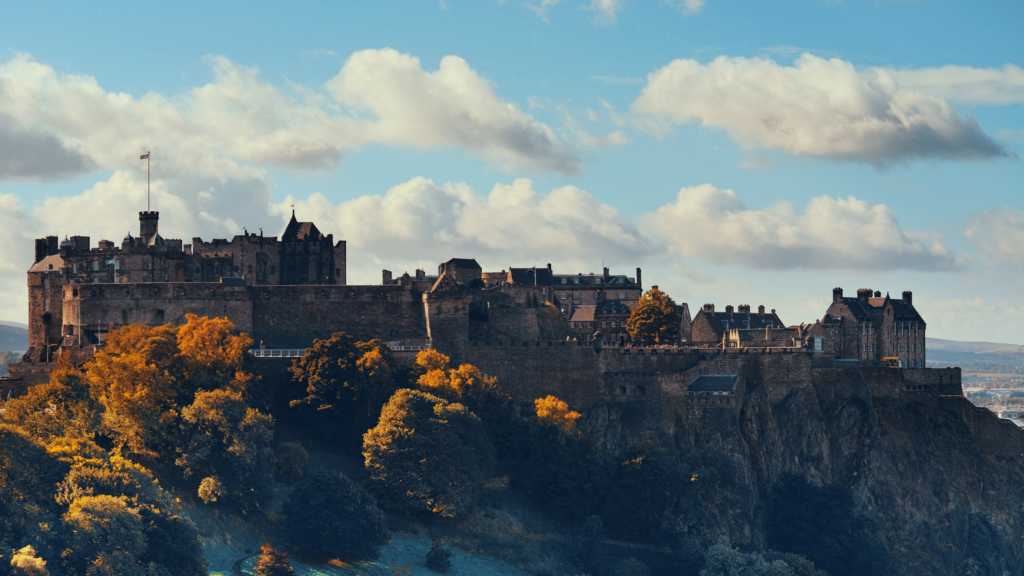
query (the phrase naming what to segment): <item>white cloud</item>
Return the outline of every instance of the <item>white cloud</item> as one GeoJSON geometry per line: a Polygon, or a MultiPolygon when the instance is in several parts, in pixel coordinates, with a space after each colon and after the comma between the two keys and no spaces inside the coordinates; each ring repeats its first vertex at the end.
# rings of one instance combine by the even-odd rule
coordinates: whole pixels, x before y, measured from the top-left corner
{"type": "Polygon", "coordinates": [[[930,300],[915,296],[914,304],[928,324],[927,331],[929,335],[964,341],[988,341],[1024,344],[1024,339],[1020,336],[1024,327],[1024,311],[1019,302],[994,300],[980,297],[943,300],[930,300]]]}
{"type": "Polygon", "coordinates": [[[550,22],[547,11],[552,7],[560,3],[563,0],[542,0],[541,5],[527,5],[527,7],[546,23],[550,22]]]}
{"type": "Polygon", "coordinates": [[[428,148],[455,146],[470,150],[507,169],[528,168],[543,172],[575,173],[581,170],[582,162],[546,125],[535,120],[514,104],[499,99],[487,81],[470,68],[466,61],[456,56],[444,56],[437,72],[423,71],[418,58],[386,49],[360,51],[351,56],[338,76],[327,83],[327,87],[340,101],[373,113],[377,119],[362,126],[369,140],[383,143],[428,148]]]}
{"type": "Polygon", "coordinates": [[[685,256],[722,264],[740,264],[758,269],[810,269],[840,271],[912,269],[921,270],[944,270],[958,267],[964,259],[946,249],[939,234],[905,230],[900,227],[893,212],[885,205],[870,205],[853,197],[846,198],[816,197],[809,202],[803,213],[797,213],[791,203],[782,201],[760,210],[750,210],[732,190],[724,190],[706,185],[681,189],[675,203],[664,206],[644,218],[645,228],[663,239],[669,249],[685,256]]]}
{"type": "Polygon", "coordinates": [[[1010,207],[1002,207],[974,214],[970,219],[963,234],[974,243],[981,258],[996,266],[1008,264],[1024,271],[1024,212],[1010,207]]]}
{"type": "Polygon", "coordinates": [[[432,266],[451,257],[475,257],[487,270],[551,262],[562,270],[583,271],[599,270],[600,262],[631,264],[656,251],[654,244],[640,233],[635,224],[620,215],[615,208],[599,202],[589,194],[572,186],[561,187],[546,193],[536,193],[530,180],[518,179],[511,184],[498,184],[485,196],[462,183],[438,185],[425,178],[418,177],[390,189],[383,195],[366,195],[336,206],[318,193],[304,200],[287,199],[275,208],[281,216],[290,215],[290,203],[295,202],[297,214],[311,215],[321,229],[339,231],[348,241],[352,282],[379,282],[380,268],[389,268],[398,274],[422,265],[432,266]]]}
{"type": "Polygon", "coordinates": [[[647,84],[632,107],[638,125],[657,126],[666,118],[678,123],[693,122],[724,129],[746,149],[764,148],[780,150],[795,155],[865,161],[880,165],[921,157],[931,157],[970,160],[1005,156],[1009,153],[983,133],[975,119],[957,114],[943,98],[902,87],[892,71],[878,68],[858,70],[849,62],[804,54],[791,66],[782,66],[769,59],[719,57],[706,65],[693,60],[677,60],[649,75],[647,84]]]}
{"type": "Polygon", "coordinates": [[[684,14],[695,14],[700,12],[703,8],[705,4],[705,0],[661,0],[663,4],[665,4],[679,8],[684,14]]]}
{"type": "Polygon", "coordinates": [[[423,72],[417,59],[388,49],[356,52],[327,86],[327,92],[292,84],[286,92],[263,80],[255,69],[237,65],[222,57],[209,57],[215,81],[171,97],[152,93],[140,97],[105,91],[93,77],[63,74],[22,54],[0,65],[0,151],[14,151],[0,159],[0,177],[54,178],[95,168],[112,169],[125,167],[141,151],[153,149],[155,159],[184,168],[191,174],[222,178],[251,178],[259,173],[253,165],[273,165],[295,170],[331,169],[339,164],[344,151],[373,143],[429,149],[460,148],[506,168],[570,173],[580,170],[583,161],[544,124],[523,113],[515,104],[500,99],[483,79],[459,57],[445,57],[438,72],[423,72]],[[48,153],[53,162],[32,161],[48,153]]]}
{"type": "Polygon", "coordinates": [[[891,73],[903,87],[939,96],[949,100],[973,104],[999,105],[1024,104],[1024,68],[1011,64],[1007,64],[1000,69],[949,65],[940,67],[898,70],[892,70],[891,73]]]}
{"type": "Polygon", "coordinates": [[[617,12],[622,9],[625,0],[592,0],[590,4],[586,7],[587,10],[599,12],[595,17],[595,23],[601,25],[615,25],[617,20],[617,12]]]}

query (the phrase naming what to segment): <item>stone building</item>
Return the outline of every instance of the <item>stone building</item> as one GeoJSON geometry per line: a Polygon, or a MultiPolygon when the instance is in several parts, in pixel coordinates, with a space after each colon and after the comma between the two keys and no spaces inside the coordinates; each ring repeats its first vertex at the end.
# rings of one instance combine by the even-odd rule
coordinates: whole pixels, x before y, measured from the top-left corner
{"type": "Polygon", "coordinates": [[[926,367],[925,336],[926,324],[913,305],[912,292],[904,291],[901,299],[893,299],[887,294],[883,297],[881,292],[866,288],[857,290],[857,297],[845,297],[842,288],[836,287],[833,292],[833,301],[823,318],[808,330],[815,352],[829,354],[837,358],[871,361],[878,361],[884,358],[898,358],[903,368],[922,368],[926,367]]]}
{"type": "MultiPolygon", "coordinates": [[[[109,296],[117,290],[110,285],[138,285],[167,283],[220,282],[222,278],[241,278],[249,285],[344,285],[346,280],[346,241],[334,243],[331,235],[323,236],[311,222],[298,222],[293,214],[280,240],[246,232],[229,240],[217,239],[207,242],[195,237],[190,245],[179,239],[164,239],[158,232],[159,212],[139,212],[139,237],[127,234],[119,246],[102,239],[95,248],[91,246],[89,236],[76,236],[60,241],[54,236],[35,240],[35,263],[28,272],[29,306],[29,350],[25,357],[29,362],[46,363],[51,361],[69,333],[75,332],[79,342],[98,342],[109,329],[109,322],[127,323],[128,319],[149,323],[177,322],[191,309],[188,302],[147,310],[145,318],[133,307],[124,306],[118,319],[105,314],[101,322],[78,314],[73,324],[64,321],[65,297],[76,294],[76,290],[65,291],[65,287],[87,284],[106,286],[105,291],[109,296]]],[[[125,286],[123,294],[139,290],[125,286]]]]}
{"type": "Polygon", "coordinates": [[[715,304],[705,304],[693,318],[690,341],[694,346],[711,347],[720,346],[728,332],[733,329],[748,330],[762,330],[766,328],[779,329],[785,328],[785,324],[781,320],[774,309],[766,313],[763,305],[759,306],[757,313],[751,313],[750,305],[740,305],[737,310],[731,305],[727,305],[724,312],[715,312],[715,304]]]}

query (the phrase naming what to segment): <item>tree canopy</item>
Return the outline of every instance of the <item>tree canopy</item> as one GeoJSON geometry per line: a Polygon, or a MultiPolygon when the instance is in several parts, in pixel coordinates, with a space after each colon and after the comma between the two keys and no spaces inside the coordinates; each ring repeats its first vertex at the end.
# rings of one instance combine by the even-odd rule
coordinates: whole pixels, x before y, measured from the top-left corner
{"type": "Polygon", "coordinates": [[[651,289],[641,297],[637,306],[632,309],[630,316],[626,323],[627,332],[633,337],[660,343],[664,343],[678,340],[680,333],[681,316],[675,303],[668,295],[657,289],[651,289]]]}

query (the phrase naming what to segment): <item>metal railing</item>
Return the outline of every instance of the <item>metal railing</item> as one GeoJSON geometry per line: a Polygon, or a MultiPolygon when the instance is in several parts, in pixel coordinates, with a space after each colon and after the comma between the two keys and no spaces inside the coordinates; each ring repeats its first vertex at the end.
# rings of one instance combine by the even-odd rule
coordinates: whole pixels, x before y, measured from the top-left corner
{"type": "Polygon", "coordinates": [[[250,349],[249,352],[252,356],[259,358],[293,358],[302,357],[305,353],[307,349],[250,349]]]}
{"type": "Polygon", "coordinates": [[[390,346],[392,351],[420,351],[429,350],[432,348],[429,346],[390,346]]]}

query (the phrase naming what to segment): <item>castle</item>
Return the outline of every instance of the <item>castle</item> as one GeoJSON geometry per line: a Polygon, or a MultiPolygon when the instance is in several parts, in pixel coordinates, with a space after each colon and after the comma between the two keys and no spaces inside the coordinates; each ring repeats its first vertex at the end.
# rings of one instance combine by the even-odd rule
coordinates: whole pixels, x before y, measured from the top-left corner
{"type": "Polygon", "coordinates": [[[399,358],[410,363],[418,350],[433,348],[451,357],[454,363],[470,363],[495,376],[515,399],[528,400],[553,394],[569,403],[601,431],[601,442],[613,449],[643,430],[737,426],[743,403],[755,396],[777,403],[795,394],[810,404],[845,396],[879,402],[923,402],[938,405],[972,427],[981,448],[1000,455],[1024,454],[1024,431],[963,398],[959,369],[926,369],[925,323],[914,307],[911,291],[898,300],[869,289],[858,290],[856,299],[835,288],[830,308],[815,323],[786,326],[775,311],[741,305],[716,312],[714,304],[705,304],[691,320],[688,305],[679,304],[681,342],[656,347],[630,337],[623,324],[644,293],[640,268],[634,277],[610,273],[558,274],[548,265],[485,272],[475,259],[454,258],[439,265],[436,277],[420,270],[397,277],[384,269],[380,285],[351,286],[346,283],[346,244],[320,232],[312,222],[298,222],[294,214],[280,238],[246,233],[230,239],[180,241],[160,237],[157,212],[141,212],[139,236],[126,235],[119,247],[104,239],[93,249],[88,237],[37,239],[34,263],[28,272],[30,348],[20,364],[11,364],[5,392],[18,392],[46,377],[59,354],[66,351],[76,363],[86,360],[113,330],[128,324],[183,324],[186,314],[228,317],[240,331],[248,332],[260,348],[253,350],[266,370],[280,372],[315,339],[342,331],[360,339],[379,338],[389,343],[399,358]]]}

